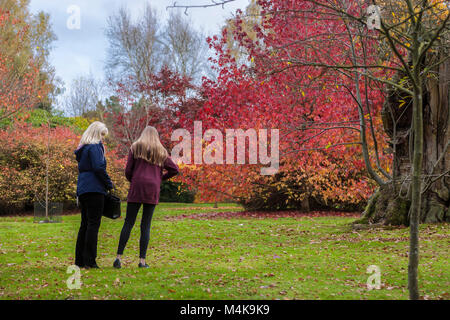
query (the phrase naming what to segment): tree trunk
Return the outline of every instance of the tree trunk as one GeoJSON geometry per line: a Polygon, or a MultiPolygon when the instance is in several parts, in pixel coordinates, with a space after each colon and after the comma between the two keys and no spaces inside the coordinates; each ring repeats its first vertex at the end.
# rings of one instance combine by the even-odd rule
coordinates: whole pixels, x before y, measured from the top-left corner
{"type": "MultiPolygon", "coordinates": [[[[420,219],[421,223],[428,223],[450,221],[450,148],[449,144],[450,138],[449,86],[450,76],[450,64],[448,59],[445,63],[436,68],[437,74],[436,78],[428,78],[423,87],[423,129],[424,137],[423,141],[422,182],[422,195],[420,219]]],[[[394,225],[408,225],[410,221],[408,214],[411,206],[411,196],[413,145],[413,137],[410,133],[413,116],[412,100],[393,89],[389,94],[384,106],[382,116],[385,131],[390,138],[393,155],[393,181],[381,186],[369,200],[368,204],[363,214],[361,222],[389,224],[394,225]]]]}

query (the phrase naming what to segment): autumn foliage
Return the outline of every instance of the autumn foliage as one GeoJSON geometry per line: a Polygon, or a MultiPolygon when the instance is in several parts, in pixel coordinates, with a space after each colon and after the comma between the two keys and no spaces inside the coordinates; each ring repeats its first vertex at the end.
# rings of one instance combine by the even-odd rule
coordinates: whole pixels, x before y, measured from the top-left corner
{"type": "MultiPolygon", "coordinates": [[[[254,29],[258,37],[254,40],[241,27],[244,18],[238,14],[231,35],[248,54],[248,62],[240,64],[228,47],[230,32],[224,28],[222,36],[209,39],[210,45],[216,52],[217,58],[213,61],[219,75],[216,81],[205,80],[203,84],[204,95],[208,98],[194,118],[203,122],[203,129],[215,128],[223,131],[228,128],[257,129],[279,128],[280,132],[280,171],[272,176],[260,176],[259,171],[260,165],[194,165],[186,166],[182,176],[185,181],[198,187],[203,201],[215,201],[223,199],[238,201],[252,209],[329,208],[361,209],[377,184],[368,176],[362,156],[359,129],[358,108],[352,96],[356,90],[368,104],[372,113],[366,111],[365,118],[372,123],[374,128],[373,136],[367,131],[369,145],[373,147],[375,137],[378,142],[377,148],[382,151],[387,147],[386,139],[383,135],[380,113],[383,101],[382,88],[374,83],[364,83],[362,79],[356,89],[354,80],[324,68],[316,67],[321,63],[346,63],[350,57],[343,47],[332,45],[329,34],[337,35],[336,43],[345,41],[342,22],[332,17],[319,23],[312,17],[296,15],[295,10],[306,9],[301,2],[289,1],[260,1],[265,19],[254,29]],[[309,50],[305,43],[295,44],[300,39],[313,39],[318,47],[322,44],[322,51],[309,50]],[[304,64],[294,65],[291,60],[310,61],[309,65],[304,64]],[[284,14],[264,14],[264,10],[278,11],[284,14]]],[[[380,151],[379,161],[381,167],[389,172],[389,156],[380,151]]],[[[186,128],[192,129],[192,119],[182,116],[181,120],[186,128]]],[[[372,58],[376,56],[373,52],[367,55],[372,58]]]]}
{"type": "MultiPolygon", "coordinates": [[[[47,93],[47,89],[41,86],[39,80],[39,70],[34,62],[31,58],[27,61],[23,70],[17,70],[15,67],[15,60],[21,49],[20,46],[21,41],[27,32],[27,28],[23,26],[15,35],[14,41],[19,44],[12,53],[2,50],[3,45],[0,40],[0,120],[15,117],[22,112],[30,109],[47,93]]],[[[13,19],[8,12],[3,11],[0,7],[0,31],[2,31],[4,26],[8,24],[17,24],[17,19],[13,19]]],[[[13,41],[11,38],[9,41],[13,41]]]]}
{"type": "MultiPolygon", "coordinates": [[[[47,127],[33,127],[28,124],[17,122],[8,129],[0,130],[0,173],[0,192],[2,196],[0,200],[0,214],[6,214],[31,209],[34,202],[45,202],[45,188],[46,160],[49,164],[49,201],[63,202],[66,208],[75,207],[76,201],[76,188],[78,172],[74,152],[79,142],[80,136],[74,133],[70,128],[64,127],[53,128],[49,131],[47,127]]],[[[124,161],[119,159],[115,151],[106,147],[106,156],[108,164],[108,173],[116,186],[118,195],[125,199],[128,185],[123,173],[124,161]]]]}
{"type": "MultiPolygon", "coordinates": [[[[361,149],[360,128],[360,112],[354,98],[356,91],[370,108],[363,110],[364,118],[374,127],[373,131],[366,130],[371,151],[377,149],[377,162],[382,170],[389,172],[390,156],[383,151],[387,148],[380,115],[383,101],[382,87],[366,79],[359,80],[326,68],[326,64],[346,64],[351,59],[346,46],[335,45],[348,41],[342,21],[333,17],[321,19],[319,24],[309,3],[301,1],[258,1],[261,11],[261,19],[252,21],[250,31],[244,15],[238,11],[231,29],[223,29],[222,35],[207,39],[210,47],[217,55],[211,59],[218,77],[214,79],[204,78],[201,87],[195,86],[192,80],[165,67],[145,77],[145,82],[131,77],[115,84],[119,108],[107,111],[104,116],[110,127],[111,143],[107,148],[108,172],[122,197],[126,197],[127,183],[123,175],[124,161],[132,142],[136,140],[147,124],[158,128],[162,142],[170,151],[178,141],[171,141],[172,132],[181,127],[193,133],[194,121],[202,121],[203,133],[208,129],[218,129],[224,133],[226,129],[279,129],[280,168],[274,175],[261,176],[262,164],[192,164],[179,163],[182,172],[175,180],[197,191],[196,201],[236,201],[253,210],[284,210],[295,209],[314,210],[331,209],[360,210],[377,185],[367,173],[361,149]],[[302,10],[310,14],[294,14],[302,10]],[[245,51],[244,56],[236,56],[245,51]]],[[[77,170],[73,154],[80,137],[67,127],[52,128],[49,133],[47,126],[33,127],[18,121],[0,132],[2,142],[0,153],[0,192],[3,196],[0,205],[1,212],[26,209],[36,200],[42,201],[44,187],[45,161],[50,162],[50,200],[74,203],[75,197],[77,170]]],[[[20,77],[13,77],[10,57],[3,56],[0,49],[0,117],[16,117],[25,110],[31,109],[46,91],[38,84],[37,73],[30,60],[29,71],[20,77]]],[[[377,59],[377,47],[369,42],[364,56],[359,55],[355,59],[377,59]]],[[[8,22],[8,13],[0,13],[0,26],[8,22]]],[[[374,160],[376,155],[372,152],[369,156],[374,160]]],[[[247,148],[246,163],[250,155],[247,148]]],[[[209,142],[203,141],[204,148],[209,142]]]]}
{"type": "Polygon", "coordinates": [[[122,81],[115,84],[116,88],[116,93],[120,101],[121,109],[116,112],[112,111],[107,113],[105,116],[111,119],[112,127],[112,132],[122,156],[127,155],[131,144],[139,137],[145,126],[150,125],[155,127],[158,131],[162,142],[165,146],[170,147],[171,143],[170,139],[172,131],[180,125],[178,121],[178,115],[181,114],[189,118],[193,118],[195,112],[199,107],[201,99],[196,95],[197,89],[192,83],[192,79],[170,70],[167,66],[163,66],[160,71],[146,75],[148,80],[145,82],[130,76],[125,82],[122,81]]]}

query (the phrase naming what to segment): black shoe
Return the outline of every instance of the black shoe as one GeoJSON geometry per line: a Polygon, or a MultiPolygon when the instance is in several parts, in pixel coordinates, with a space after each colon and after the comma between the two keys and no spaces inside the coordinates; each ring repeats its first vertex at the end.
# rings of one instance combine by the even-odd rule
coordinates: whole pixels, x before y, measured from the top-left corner
{"type": "Polygon", "coordinates": [[[113,262],[113,267],[119,269],[121,268],[121,263],[119,259],[115,259],[114,264],[113,262]]]}
{"type": "Polygon", "coordinates": [[[140,268],[148,268],[150,267],[146,264],[139,263],[138,266],[140,268]]]}
{"type": "Polygon", "coordinates": [[[92,265],[85,265],[85,268],[88,269],[99,269],[99,266],[96,264],[92,265]]]}

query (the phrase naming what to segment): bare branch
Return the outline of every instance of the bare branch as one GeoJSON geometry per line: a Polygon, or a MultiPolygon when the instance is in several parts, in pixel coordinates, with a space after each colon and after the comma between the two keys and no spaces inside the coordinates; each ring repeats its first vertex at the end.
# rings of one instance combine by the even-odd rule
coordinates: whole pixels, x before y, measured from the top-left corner
{"type": "Polygon", "coordinates": [[[211,0],[211,3],[207,4],[195,5],[178,5],[176,1],[171,5],[166,7],[166,11],[167,9],[176,8],[180,8],[185,9],[184,12],[184,14],[188,15],[187,14],[188,9],[193,8],[204,8],[220,6],[224,9],[224,5],[231,2],[236,1],[234,0],[221,0],[219,1],[215,0],[211,0]]]}

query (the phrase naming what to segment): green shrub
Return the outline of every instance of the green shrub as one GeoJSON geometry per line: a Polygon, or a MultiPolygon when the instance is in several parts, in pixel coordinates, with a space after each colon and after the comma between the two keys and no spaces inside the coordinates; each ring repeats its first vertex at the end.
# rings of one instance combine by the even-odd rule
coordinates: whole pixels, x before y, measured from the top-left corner
{"type": "MultiPolygon", "coordinates": [[[[37,108],[32,110],[26,114],[20,114],[19,116],[23,118],[25,122],[30,124],[35,127],[47,126],[47,121],[50,121],[51,128],[62,127],[70,127],[74,132],[81,135],[94,120],[83,117],[67,117],[63,115],[62,111],[55,110],[50,112],[43,109],[37,108]]],[[[0,128],[5,130],[9,128],[14,125],[15,121],[9,118],[5,118],[0,121],[0,128]]]]}
{"type": "Polygon", "coordinates": [[[195,194],[187,185],[180,182],[168,181],[163,181],[161,185],[160,196],[160,202],[173,202],[190,203],[194,203],[195,194]]]}
{"type": "Polygon", "coordinates": [[[34,127],[46,126],[49,120],[52,128],[60,126],[69,127],[75,130],[76,133],[81,133],[85,131],[92,121],[82,117],[65,117],[61,111],[56,111],[48,112],[47,110],[39,109],[34,109],[29,113],[29,117],[25,121],[30,124],[34,127]]]}

